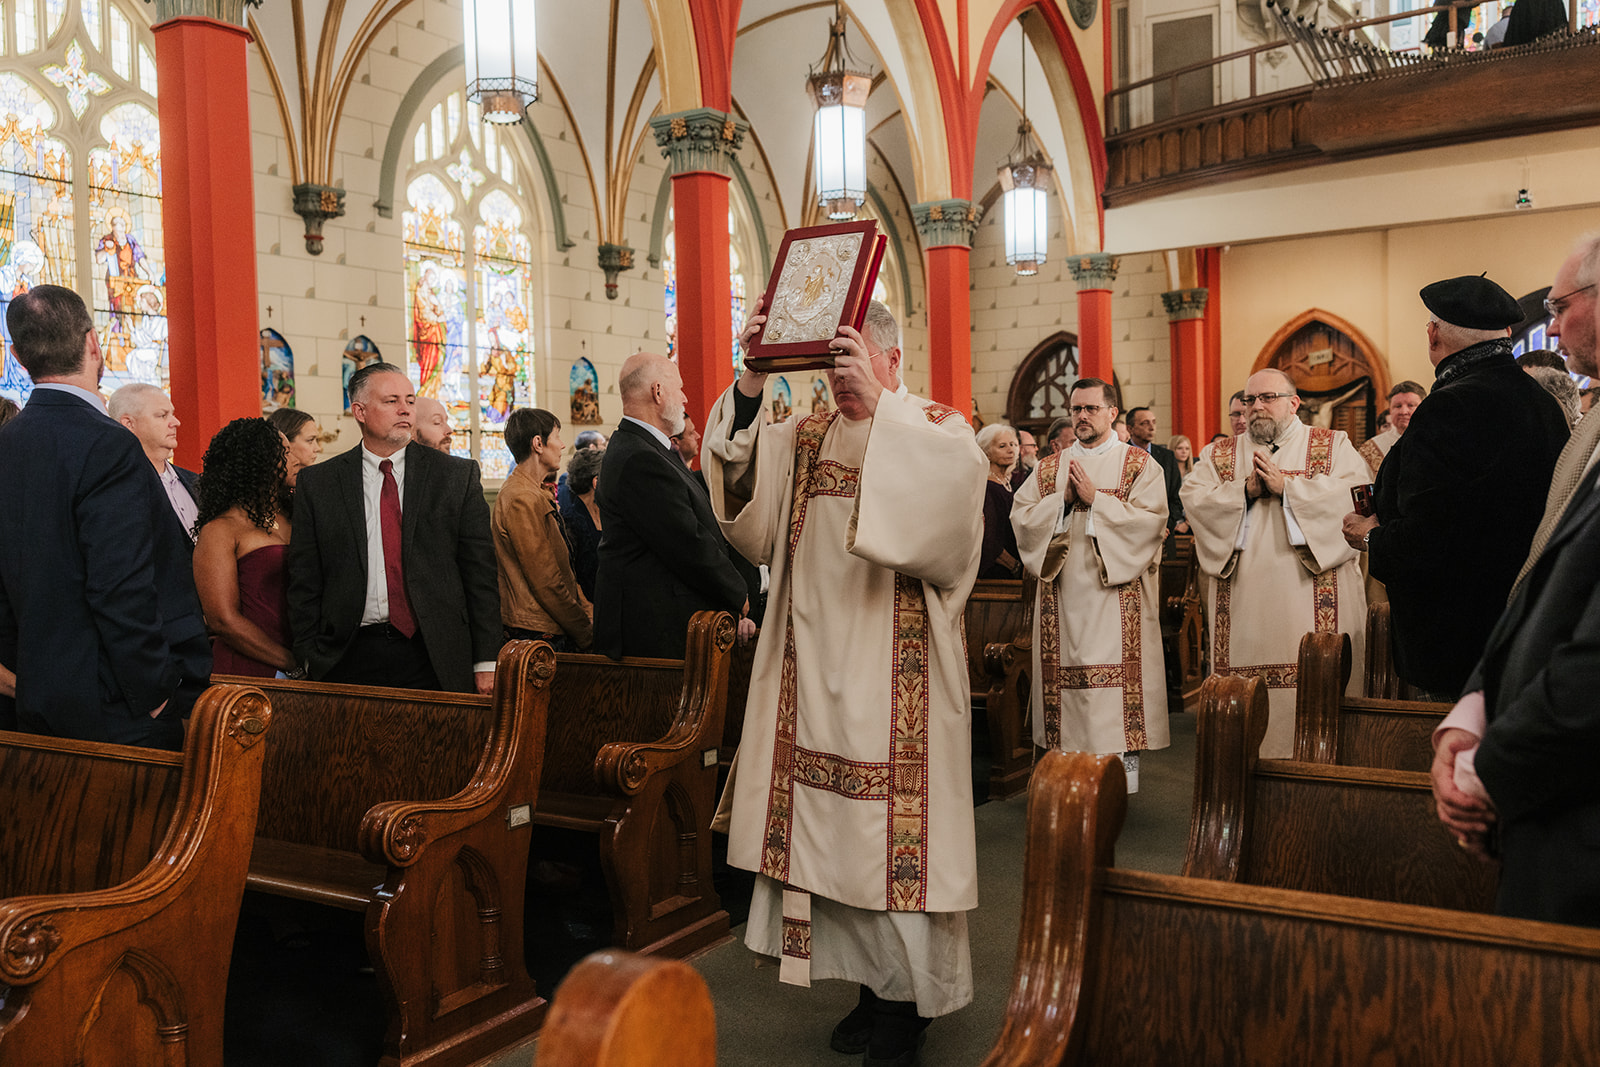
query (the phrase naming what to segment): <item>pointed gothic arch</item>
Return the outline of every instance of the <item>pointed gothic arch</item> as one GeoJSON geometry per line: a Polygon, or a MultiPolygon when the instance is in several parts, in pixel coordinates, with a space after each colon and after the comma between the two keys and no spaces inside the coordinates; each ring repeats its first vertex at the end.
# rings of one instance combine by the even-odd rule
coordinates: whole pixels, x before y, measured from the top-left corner
{"type": "Polygon", "coordinates": [[[1252,364],[1251,373],[1272,367],[1292,375],[1302,399],[1301,417],[1304,422],[1345,430],[1353,443],[1359,445],[1374,433],[1377,406],[1385,402],[1392,379],[1385,357],[1361,330],[1338,315],[1313,307],[1291,318],[1269,339],[1252,364]]]}

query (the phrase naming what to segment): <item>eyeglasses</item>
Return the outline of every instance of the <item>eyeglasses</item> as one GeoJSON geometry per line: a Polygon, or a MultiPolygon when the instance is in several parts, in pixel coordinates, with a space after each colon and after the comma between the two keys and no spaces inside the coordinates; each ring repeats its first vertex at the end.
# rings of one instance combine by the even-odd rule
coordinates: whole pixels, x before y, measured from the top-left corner
{"type": "Polygon", "coordinates": [[[1240,399],[1247,409],[1254,406],[1258,402],[1265,404],[1270,404],[1278,400],[1297,395],[1293,393],[1281,393],[1266,392],[1259,394],[1243,394],[1240,399]]]}
{"type": "Polygon", "coordinates": [[[1078,405],[1070,407],[1070,413],[1075,416],[1080,415],[1088,415],[1093,416],[1106,409],[1104,405],[1078,405]]]}
{"type": "Polygon", "coordinates": [[[1597,283],[1592,284],[1571,291],[1557,298],[1548,298],[1542,301],[1543,307],[1550,316],[1555,317],[1560,316],[1566,309],[1567,303],[1572,297],[1596,287],[1597,283]]]}

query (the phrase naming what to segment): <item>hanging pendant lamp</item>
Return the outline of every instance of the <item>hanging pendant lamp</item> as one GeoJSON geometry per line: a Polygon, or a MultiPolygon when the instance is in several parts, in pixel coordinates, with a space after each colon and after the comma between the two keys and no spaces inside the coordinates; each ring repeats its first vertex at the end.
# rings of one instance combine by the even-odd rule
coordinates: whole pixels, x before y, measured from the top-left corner
{"type": "Polygon", "coordinates": [[[522,123],[527,108],[537,99],[538,54],[535,21],[535,0],[464,0],[464,37],[468,99],[479,104],[483,121],[498,124],[522,123]]]}
{"type": "Polygon", "coordinates": [[[816,107],[813,130],[813,181],[819,204],[833,220],[853,219],[866,197],[865,151],[866,129],[865,107],[872,87],[872,75],[851,69],[857,65],[846,43],[846,21],[837,2],[827,49],[818,64],[810,69],[806,85],[816,107]]]}
{"type": "Polygon", "coordinates": [[[1022,118],[1018,127],[1017,139],[1005,161],[997,171],[1003,192],[1006,262],[1014,266],[1018,275],[1033,276],[1046,260],[1048,231],[1047,210],[1047,190],[1053,171],[1036,140],[1026,110],[1026,34],[1023,38],[1022,97],[1022,118]]]}

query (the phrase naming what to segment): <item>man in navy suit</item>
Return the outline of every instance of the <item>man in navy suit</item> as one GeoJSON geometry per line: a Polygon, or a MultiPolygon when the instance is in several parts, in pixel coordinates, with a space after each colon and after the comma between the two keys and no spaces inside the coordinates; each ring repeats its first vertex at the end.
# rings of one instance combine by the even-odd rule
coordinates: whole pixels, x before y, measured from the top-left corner
{"type": "Polygon", "coordinates": [[[0,699],[0,725],[64,737],[173,749],[182,748],[182,722],[211,674],[210,648],[192,576],[189,545],[171,514],[163,486],[135,437],[107,415],[97,389],[105,363],[83,299],[70,289],[43,284],[13,299],[6,313],[14,354],[36,383],[30,402],[0,436],[0,536],[11,549],[0,558],[0,661],[16,669],[16,699],[0,699]]]}
{"type": "Polygon", "coordinates": [[[193,526],[197,516],[197,473],[173,465],[171,459],[177,447],[178,430],[181,425],[170,397],[158,387],[144,383],[133,383],[122,387],[112,394],[107,403],[108,414],[127,428],[137,437],[146,457],[151,463],[162,483],[169,510],[191,543],[196,535],[193,526]]]}
{"type": "Polygon", "coordinates": [[[677,366],[662,356],[639,352],[623,364],[618,383],[625,414],[608,444],[595,496],[603,521],[595,593],[595,649],[615,659],[625,656],[684,657],[689,616],[700,610],[726,610],[738,617],[748,613],[746,583],[732,563],[705,492],[682,461],[671,439],[686,429],[686,398],[677,366]]]}
{"type": "Polygon", "coordinates": [[[361,443],[337,457],[301,470],[297,480],[294,523],[288,557],[288,600],[296,656],[315,679],[341,683],[483,693],[492,692],[496,656],[503,641],[496,559],[478,464],[412,441],[416,397],[411,382],[397,366],[373,362],[356,371],[349,383],[350,408],[361,429],[361,443]]]}

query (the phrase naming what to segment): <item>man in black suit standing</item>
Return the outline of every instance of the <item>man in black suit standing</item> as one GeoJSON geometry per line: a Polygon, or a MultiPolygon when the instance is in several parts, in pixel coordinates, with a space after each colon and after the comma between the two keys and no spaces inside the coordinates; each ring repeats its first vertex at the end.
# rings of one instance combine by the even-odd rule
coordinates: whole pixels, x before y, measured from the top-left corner
{"type": "Polygon", "coordinates": [[[607,448],[595,497],[603,520],[595,598],[595,649],[613,658],[632,656],[683,658],[689,617],[699,610],[726,610],[740,617],[749,611],[745,582],[731,562],[707,496],[681,460],[670,439],[684,431],[686,398],[677,366],[662,356],[639,352],[623,364],[618,385],[625,413],[607,448]]]}
{"type": "Polygon", "coordinates": [[[1127,413],[1127,422],[1131,444],[1150,453],[1163,470],[1169,507],[1167,526],[1169,532],[1188,532],[1179,493],[1182,483],[1182,475],[1175,454],[1168,448],[1154,442],[1157,431],[1157,419],[1149,407],[1136,407],[1127,413]]]}
{"type": "Polygon", "coordinates": [[[0,558],[0,661],[16,669],[16,700],[0,699],[0,726],[57,736],[170,749],[182,748],[182,723],[211,673],[211,652],[191,571],[189,544],[171,515],[163,488],[135,437],[107,415],[97,389],[105,365],[91,318],[81,298],[71,289],[43,284],[13,299],[6,314],[14,354],[36,383],[30,402],[0,433],[0,498],[12,505],[0,510],[0,536],[12,550],[0,558]]]}
{"type": "Polygon", "coordinates": [[[144,383],[135,383],[120,387],[107,401],[107,413],[137,436],[146,457],[151,463],[162,483],[168,507],[191,544],[196,536],[193,526],[197,516],[197,473],[173,465],[171,459],[177,447],[177,432],[181,425],[170,397],[158,387],[144,383]]]}
{"type": "Polygon", "coordinates": [[[362,431],[357,447],[299,472],[288,564],[288,598],[296,655],[314,679],[339,683],[491,693],[496,655],[503,642],[496,561],[478,464],[413,442],[414,387],[399,367],[375,362],[356,371],[349,384],[351,411],[362,431]]]}

